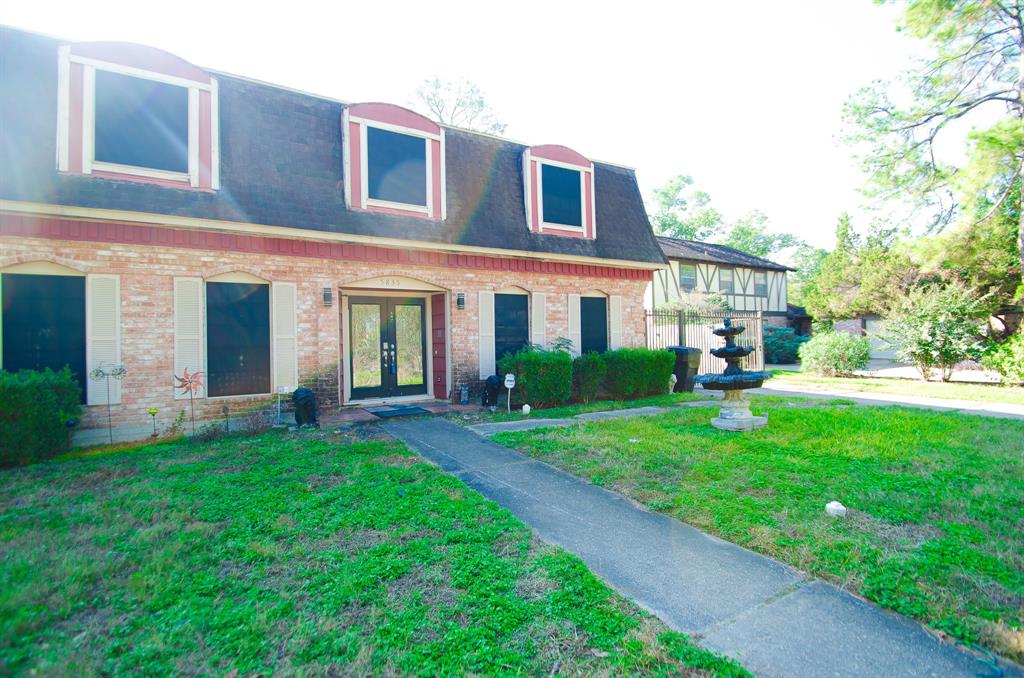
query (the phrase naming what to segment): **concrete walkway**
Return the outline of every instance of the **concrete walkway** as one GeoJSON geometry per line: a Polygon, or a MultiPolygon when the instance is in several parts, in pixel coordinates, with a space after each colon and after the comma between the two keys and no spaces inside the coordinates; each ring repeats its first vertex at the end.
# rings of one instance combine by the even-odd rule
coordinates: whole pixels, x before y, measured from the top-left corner
{"type": "Polygon", "coordinates": [[[882,406],[895,405],[939,411],[953,411],[961,413],[1009,419],[1024,420],[1024,405],[1004,403],[946,399],[917,396],[868,392],[849,389],[839,389],[813,386],[804,384],[789,384],[781,380],[768,380],[761,388],[749,390],[745,393],[753,395],[789,395],[797,397],[824,398],[828,399],[841,398],[851,400],[860,405],[882,406]]]}
{"type": "MultiPolygon", "coordinates": [[[[616,493],[604,490],[486,439],[452,422],[436,418],[387,421],[383,427],[446,472],[456,475],[470,487],[503,506],[535,530],[542,539],[577,554],[604,580],[676,629],[697,637],[705,647],[734,657],[761,676],[999,676],[999,672],[967,652],[936,639],[915,622],[883,610],[779,563],[704,533],[679,521],[641,508],[616,493]]],[[[1007,666],[1003,675],[1022,676],[1019,667],[1007,666]]]]}
{"type": "Polygon", "coordinates": [[[669,407],[651,406],[592,412],[580,414],[565,418],[531,418],[502,422],[484,423],[465,427],[483,436],[488,436],[507,431],[521,431],[539,428],[564,427],[583,424],[589,421],[613,419],[641,416],[651,416],[660,414],[683,407],[704,407],[717,405],[718,401],[710,399],[702,401],[692,401],[675,404],[669,407]]]}

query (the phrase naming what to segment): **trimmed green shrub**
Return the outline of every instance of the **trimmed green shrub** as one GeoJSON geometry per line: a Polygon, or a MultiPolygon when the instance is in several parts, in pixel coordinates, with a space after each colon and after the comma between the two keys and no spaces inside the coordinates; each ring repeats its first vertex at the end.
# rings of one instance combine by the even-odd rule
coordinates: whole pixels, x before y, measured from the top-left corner
{"type": "Polygon", "coordinates": [[[542,351],[527,347],[514,354],[504,356],[498,363],[498,373],[500,377],[508,373],[516,374],[516,386],[513,390],[513,401],[529,404],[533,407],[541,407],[562,404],[568,401],[572,394],[573,362],[570,355],[562,351],[542,351]]]}
{"type": "Polygon", "coordinates": [[[982,365],[999,373],[1005,383],[1016,384],[1024,384],[1024,334],[1017,333],[1000,343],[993,342],[988,345],[982,359],[982,365]]]}
{"type": "Polygon", "coordinates": [[[816,372],[826,376],[850,376],[855,371],[866,367],[870,358],[870,344],[866,337],[854,336],[845,332],[828,332],[815,335],[807,342],[800,346],[798,351],[802,370],[816,372]]]}
{"type": "Polygon", "coordinates": [[[610,395],[616,399],[630,399],[667,392],[669,380],[675,364],[675,356],[671,351],[642,348],[623,348],[604,353],[604,359],[607,366],[606,387],[610,395]]]}
{"type": "Polygon", "coordinates": [[[584,403],[588,403],[596,399],[598,393],[604,381],[607,371],[607,365],[603,355],[592,351],[573,359],[573,394],[574,400],[584,403]]]}
{"type": "Polygon", "coordinates": [[[41,372],[25,370],[14,373],[0,371],[0,467],[16,466],[50,458],[67,451],[70,446],[70,432],[68,421],[79,417],[81,413],[81,388],[73,378],[69,368],[57,372],[47,369],[41,372]]]}
{"type": "Polygon", "coordinates": [[[787,327],[764,326],[764,342],[765,362],[775,364],[789,364],[798,361],[798,352],[801,345],[809,340],[809,336],[796,334],[795,329],[787,327]]]}

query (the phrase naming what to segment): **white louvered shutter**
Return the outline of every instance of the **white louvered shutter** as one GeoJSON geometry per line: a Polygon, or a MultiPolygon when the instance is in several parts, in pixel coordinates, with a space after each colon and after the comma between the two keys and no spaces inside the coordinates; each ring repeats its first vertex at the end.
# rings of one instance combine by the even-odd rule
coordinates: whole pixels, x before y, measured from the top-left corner
{"type": "Polygon", "coordinates": [[[532,295],[531,320],[531,343],[542,347],[546,347],[546,293],[535,293],[532,295]]]}
{"type": "MultiPolygon", "coordinates": [[[[121,365],[120,336],[120,281],[118,275],[90,275],[86,277],[87,351],[87,362],[86,369],[90,373],[97,368],[109,371],[121,365]]],[[[92,405],[107,404],[107,380],[87,378],[87,404],[92,405]]],[[[109,378],[110,404],[121,403],[121,379],[109,378]]]]}
{"type": "Polygon", "coordinates": [[[272,283],[273,301],[273,341],[274,363],[274,385],[275,391],[286,388],[293,392],[298,386],[297,355],[297,314],[296,283],[272,283]]]}
{"type": "Polygon", "coordinates": [[[480,291],[479,296],[478,318],[479,322],[479,375],[481,379],[485,379],[495,373],[495,340],[494,307],[494,293],[489,291],[480,291]]]}
{"type": "MultiPolygon", "coordinates": [[[[204,306],[204,281],[200,278],[175,278],[173,283],[174,325],[174,375],[181,377],[186,369],[191,374],[197,371],[205,371],[203,354],[204,350],[204,327],[205,323],[204,306]]],[[[188,399],[188,394],[182,393],[180,389],[175,389],[175,399],[188,399]]],[[[207,391],[205,387],[194,395],[204,397],[207,391]]],[[[168,382],[173,383],[168,375],[168,382]]],[[[208,383],[204,377],[203,384],[208,383]]]]}
{"type": "Polygon", "coordinates": [[[580,295],[576,294],[567,294],[568,314],[568,337],[572,343],[572,353],[577,356],[580,354],[581,346],[581,324],[580,295]]]}
{"type": "Polygon", "coordinates": [[[611,296],[609,299],[608,309],[609,313],[609,348],[613,350],[622,347],[622,296],[611,296]]]}

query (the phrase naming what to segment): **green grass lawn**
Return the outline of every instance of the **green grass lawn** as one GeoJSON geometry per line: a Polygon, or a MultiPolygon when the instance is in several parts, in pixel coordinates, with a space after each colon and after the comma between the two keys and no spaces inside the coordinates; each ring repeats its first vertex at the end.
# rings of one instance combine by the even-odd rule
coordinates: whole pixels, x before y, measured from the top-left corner
{"type": "Polygon", "coordinates": [[[774,381],[788,384],[812,386],[877,393],[975,401],[1024,405],[1024,388],[1015,386],[953,382],[927,382],[915,380],[895,378],[863,377],[858,376],[846,378],[826,377],[810,373],[784,370],[774,370],[774,381]]]}
{"type": "Polygon", "coordinates": [[[939,630],[1024,661],[1024,422],[893,407],[856,407],[837,403],[811,404],[793,398],[755,399],[755,413],[768,413],[769,427],[746,435],[719,431],[708,425],[714,408],[685,408],[663,415],[596,422],[579,427],[500,434],[494,439],[686,522],[840,584],[884,606],[919,619],[939,630]],[[823,506],[835,499],[852,509],[846,519],[829,518],[823,506]]]}
{"type": "Polygon", "coordinates": [[[5,471],[0,476],[0,674],[88,675],[107,674],[332,674],[399,673],[656,674],[701,672],[744,676],[742,668],[699,648],[607,588],[574,556],[539,543],[515,517],[389,440],[343,441],[333,434],[266,434],[200,443],[175,442],[5,471]]]}
{"type": "Polygon", "coordinates": [[[631,400],[599,400],[584,404],[578,403],[562,406],[538,409],[534,407],[529,415],[524,415],[521,410],[513,405],[512,412],[506,412],[504,400],[494,413],[484,409],[468,413],[456,413],[449,416],[460,424],[511,421],[532,418],[568,418],[582,413],[652,406],[666,407],[684,402],[713,399],[713,395],[706,392],[690,393],[681,393],[664,394],[631,400]]]}

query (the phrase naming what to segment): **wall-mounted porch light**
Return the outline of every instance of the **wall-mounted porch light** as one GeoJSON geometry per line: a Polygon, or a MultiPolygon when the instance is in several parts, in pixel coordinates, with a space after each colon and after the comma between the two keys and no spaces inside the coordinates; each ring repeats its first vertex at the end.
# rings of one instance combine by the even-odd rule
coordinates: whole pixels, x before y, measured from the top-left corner
{"type": "Polygon", "coordinates": [[[332,306],[333,301],[332,294],[332,288],[326,287],[323,290],[323,304],[326,308],[332,306]]]}
{"type": "Polygon", "coordinates": [[[456,300],[457,310],[465,310],[465,293],[457,293],[456,300]]]}

